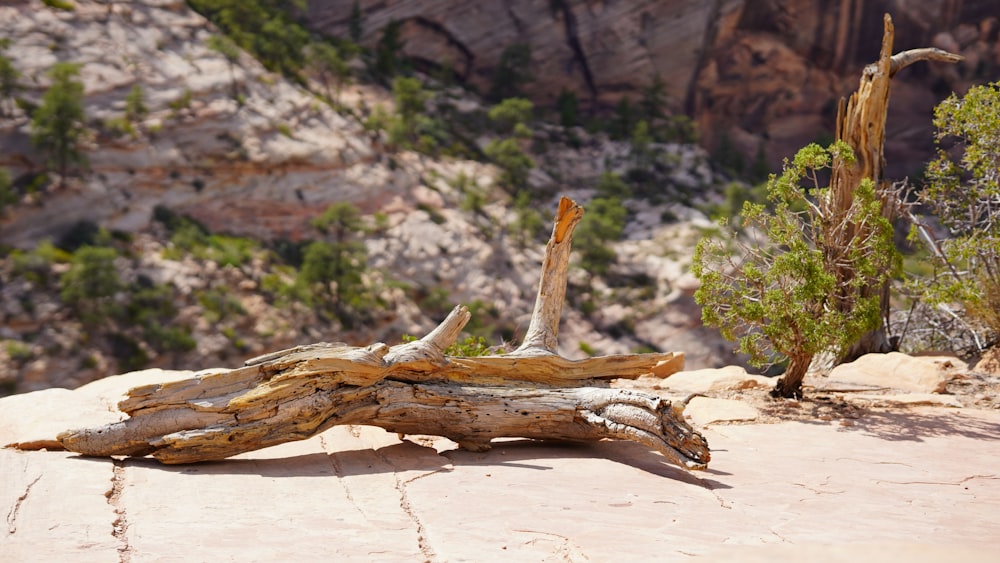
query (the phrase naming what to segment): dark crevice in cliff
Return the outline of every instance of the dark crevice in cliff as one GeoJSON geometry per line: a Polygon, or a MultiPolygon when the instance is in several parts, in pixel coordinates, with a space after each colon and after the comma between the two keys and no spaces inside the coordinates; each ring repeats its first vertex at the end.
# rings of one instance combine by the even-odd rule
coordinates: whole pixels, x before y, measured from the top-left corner
{"type": "Polygon", "coordinates": [[[507,14],[514,24],[514,26],[517,31],[519,35],[524,33],[524,23],[517,15],[514,11],[512,6],[509,2],[506,7],[507,14]]]}
{"type": "Polygon", "coordinates": [[[722,4],[722,0],[712,0],[711,8],[706,19],[706,27],[701,46],[699,50],[697,59],[687,86],[684,103],[684,113],[692,117],[695,113],[695,109],[698,79],[699,75],[710,59],[715,46],[722,4]]]}
{"type": "MultiPolygon", "coordinates": [[[[474,53],[442,24],[436,21],[420,16],[416,16],[410,19],[414,24],[442,37],[448,45],[461,53],[464,58],[464,72],[458,72],[458,65],[459,61],[452,61],[454,67],[453,69],[461,80],[465,80],[471,72],[474,65],[475,57],[474,53]]],[[[445,61],[438,61],[443,65],[445,61]]]]}
{"type": "Polygon", "coordinates": [[[566,41],[568,46],[574,55],[575,60],[579,63],[583,74],[583,77],[593,102],[596,102],[598,94],[596,83],[592,72],[578,36],[577,21],[575,15],[568,3],[562,0],[551,0],[550,7],[553,12],[560,12],[563,17],[566,41]]]}

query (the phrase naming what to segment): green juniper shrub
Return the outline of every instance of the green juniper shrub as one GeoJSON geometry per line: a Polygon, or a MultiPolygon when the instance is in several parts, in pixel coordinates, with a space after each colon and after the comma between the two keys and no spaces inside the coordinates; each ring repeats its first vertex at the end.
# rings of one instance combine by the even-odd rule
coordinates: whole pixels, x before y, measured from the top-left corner
{"type": "Polygon", "coordinates": [[[574,91],[563,88],[560,92],[556,102],[559,115],[559,122],[561,126],[568,128],[580,125],[579,106],[579,99],[574,91]]]}
{"type": "Polygon", "coordinates": [[[406,64],[401,58],[401,53],[406,43],[400,38],[402,22],[393,19],[383,30],[375,49],[375,58],[374,69],[377,75],[386,80],[390,79],[406,70],[406,64]]]}
{"type": "Polygon", "coordinates": [[[510,226],[511,233],[518,247],[523,248],[538,241],[544,236],[546,223],[542,215],[528,190],[522,189],[517,192],[514,198],[513,205],[517,219],[510,226]]]}
{"type": "Polygon", "coordinates": [[[74,11],[76,8],[75,4],[66,0],[43,0],[43,4],[51,8],[59,10],[68,11],[74,11]]]}
{"type": "Polygon", "coordinates": [[[0,168],[0,217],[2,217],[6,208],[18,202],[20,198],[14,189],[9,173],[5,168],[0,168]]]}
{"type": "Polygon", "coordinates": [[[604,172],[599,178],[595,186],[595,190],[600,197],[609,198],[626,199],[630,198],[632,194],[631,189],[621,176],[612,172],[604,172]]]}
{"type": "Polygon", "coordinates": [[[617,260],[617,255],[611,244],[620,239],[623,233],[627,211],[617,197],[597,197],[589,202],[587,209],[574,234],[574,250],[579,254],[578,266],[593,276],[604,276],[609,272],[611,267],[617,260]]]}
{"type": "MultiPolygon", "coordinates": [[[[523,98],[506,98],[491,108],[488,113],[488,117],[494,124],[498,133],[505,135],[513,134],[518,125],[525,126],[532,119],[533,105],[531,101],[523,98]]],[[[523,137],[531,135],[529,130],[527,135],[522,134],[515,136],[523,137]]]]}
{"type": "Polygon", "coordinates": [[[119,256],[118,251],[111,247],[82,246],[74,252],[69,269],[59,278],[60,294],[62,301],[74,307],[82,321],[88,324],[98,324],[119,314],[119,305],[114,299],[117,293],[125,288],[115,263],[119,256]]]}
{"type": "Polygon", "coordinates": [[[628,96],[622,96],[616,106],[615,113],[610,124],[609,133],[612,139],[619,140],[629,139],[637,123],[637,117],[631,101],[628,96]]]}
{"type": "Polygon", "coordinates": [[[495,103],[508,98],[523,96],[523,87],[535,80],[531,69],[532,47],[526,43],[515,43],[505,48],[494,71],[492,84],[488,98],[495,103]]]}
{"type": "Polygon", "coordinates": [[[890,223],[881,216],[881,205],[871,181],[865,179],[856,191],[849,209],[841,215],[833,203],[831,189],[819,185],[818,173],[838,162],[849,166],[855,161],[850,147],[839,141],[826,149],[814,144],[801,149],[780,176],[772,176],[767,187],[770,206],[746,201],[742,209],[743,224],[750,234],[749,240],[742,239],[723,219],[718,227],[725,236],[704,237],[696,247],[692,271],[702,284],[695,294],[695,301],[702,306],[703,321],[709,326],[718,327],[725,338],[739,342],[739,349],[759,365],[765,365],[777,354],[788,358],[788,367],[773,394],[784,397],[801,397],[801,381],[815,354],[827,351],[841,351],[881,323],[878,295],[865,296],[865,288],[883,283],[897,260],[890,223]],[[827,242],[836,240],[845,227],[852,233],[841,247],[827,242]]]}
{"type": "Polygon", "coordinates": [[[312,225],[325,236],[327,240],[316,240],[304,248],[303,262],[297,278],[297,283],[304,287],[311,300],[321,306],[323,311],[330,313],[346,328],[351,328],[356,320],[368,318],[379,305],[379,300],[365,278],[367,267],[367,248],[358,237],[367,231],[367,226],[356,207],[346,201],[330,205],[320,216],[313,220],[312,225]]]}
{"type": "Polygon", "coordinates": [[[222,35],[214,35],[209,37],[206,43],[207,47],[223,56],[227,61],[230,73],[230,81],[231,97],[239,102],[243,99],[239,87],[235,74],[241,51],[240,47],[229,37],[222,35]]]}
{"type": "Polygon", "coordinates": [[[145,101],[145,94],[141,84],[136,84],[130,90],[125,99],[125,113],[126,119],[133,123],[141,122],[145,118],[148,113],[148,108],[145,101]]]}
{"type": "Polygon", "coordinates": [[[309,32],[295,20],[294,12],[305,8],[305,0],[198,0],[188,0],[189,5],[219,27],[236,46],[251,53],[269,70],[282,73],[295,80],[304,63],[303,49],[309,43],[309,32]]]}
{"type": "Polygon", "coordinates": [[[326,42],[313,42],[306,47],[306,70],[318,78],[324,88],[326,98],[339,105],[341,88],[348,82],[351,75],[351,70],[346,58],[337,48],[326,42]]]}
{"type": "Polygon", "coordinates": [[[29,251],[16,250],[10,255],[13,265],[12,271],[14,275],[25,279],[36,285],[43,286],[48,284],[52,271],[52,265],[56,263],[66,264],[73,259],[71,254],[55,246],[51,241],[44,240],[37,247],[29,251]]]}
{"type": "Polygon", "coordinates": [[[934,124],[937,129],[936,140],[939,146],[937,158],[928,164],[925,177],[927,183],[919,198],[938,218],[948,231],[948,238],[938,239],[930,228],[924,228],[925,240],[930,240],[935,252],[938,274],[924,287],[924,297],[930,304],[942,306],[960,304],[973,321],[986,329],[987,340],[1000,338],[1000,204],[1000,81],[973,87],[962,97],[953,94],[935,108],[934,124]]]}
{"type": "Polygon", "coordinates": [[[528,184],[528,179],[531,169],[535,167],[535,162],[525,151],[516,138],[493,139],[486,145],[484,152],[501,170],[498,179],[498,183],[510,192],[515,193],[526,188],[528,184]]]}
{"type": "Polygon", "coordinates": [[[19,81],[21,74],[19,70],[15,67],[12,60],[2,53],[10,46],[10,41],[7,37],[0,39],[0,116],[11,116],[16,106],[16,101],[11,105],[17,93],[21,88],[19,81]]]}
{"type": "Polygon", "coordinates": [[[350,39],[356,44],[360,44],[363,37],[364,29],[363,15],[358,0],[355,0],[352,4],[348,25],[350,39]]]}
{"type": "Polygon", "coordinates": [[[84,90],[83,83],[78,80],[80,65],[62,62],[54,65],[48,72],[53,82],[43,95],[41,103],[33,113],[31,129],[31,142],[46,155],[50,170],[57,172],[64,183],[72,165],[82,165],[87,162],[82,143],[87,132],[85,111],[82,103],[84,90]]]}

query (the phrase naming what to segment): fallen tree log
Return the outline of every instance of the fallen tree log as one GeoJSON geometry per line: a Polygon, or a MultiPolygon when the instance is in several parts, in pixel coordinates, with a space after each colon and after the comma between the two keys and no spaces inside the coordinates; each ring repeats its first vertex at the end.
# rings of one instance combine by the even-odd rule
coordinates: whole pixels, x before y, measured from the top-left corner
{"type": "Polygon", "coordinates": [[[682,365],[682,355],[670,353],[609,356],[572,361],[556,354],[558,327],[565,294],[572,233],[584,209],[563,197],[546,250],[534,313],[522,345],[511,354],[479,357],[446,357],[443,351],[454,342],[471,315],[465,307],[457,306],[438,327],[420,340],[391,347],[379,342],[366,347],[322,343],[294,348],[251,359],[241,368],[200,373],[186,380],[132,388],[118,406],[129,418],[106,426],[62,432],[57,438],[66,450],[94,456],[151,456],[167,464],[215,460],[285,442],[304,439],[339,424],[368,424],[403,434],[441,435],[457,442],[461,447],[478,451],[488,449],[494,437],[572,440],[624,439],[638,442],[660,452],[669,462],[690,469],[704,469],[710,458],[707,441],[683,419],[683,402],[674,403],[650,394],[609,387],[610,379],[639,377],[657,367],[675,371],[682,365]]]}

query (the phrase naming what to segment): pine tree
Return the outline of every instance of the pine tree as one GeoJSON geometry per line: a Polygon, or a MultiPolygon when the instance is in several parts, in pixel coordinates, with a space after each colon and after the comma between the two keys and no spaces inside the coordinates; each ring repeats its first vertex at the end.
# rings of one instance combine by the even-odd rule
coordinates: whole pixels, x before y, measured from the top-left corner
{"type": "MultiPolygon", "coordinates": [[[[0,54],[0,116],[8,116],[13,113],[8,104],[13,98],[17,91],[20,87],[18,81],[20,73],[14,66],[12,61],[7,57],[2,54],[0,54]]],[[[10,43],[9,39],[0,39],[0,53],[8,48],[10,43]]]]}
{"type": "Polygon", "coordinates": [[[317,42],[309,45],[306,50],[306,64],[308,69],[317,76],[324,86],[326,97],[334,102],[339,103],[341,87],[350,78],[350,67],[336,47],[324,42],[317,42]],[[336,86],[331,91],[331,81],[336,86]]]}
{"type": "Polygon", "coordinates": [[[402,23],[396,20],[392,20],[383,30],[382,35],[376,47],[375,71],[385,79],[393,77],[400,72],[402,66],[398,56],[406,44],[400,38],[402,23]]]}
{"type": "Polygon", "coordinates": [[[530,68],[532,55],[531,45],[524,43],[516,43],[507,47],[502,53],[494,73],[493,82],[490,92],[490,99],[496,103],[508,98],[521,96],[523,86],[535,80],[530,68]]]}
{"type": "Polygon", "coordinates": [[[145,102],[145,96],[144,91],[141,85],[135,84],[125,99],[126,106],[125,111],[126,118],[131,122],[137,122],[143,120],[148,113],[148,108],[145,102]]]}
{"type": "Polygon", "coordinates": [[[370,307],[375,303],[370,290],[366,287],[363,276],[367,266],[367,250],[363,242],[358,239],[358,235],[366,231],[366,226],[357,208],[350,203],[342,202],[330,205],[324,213],[312,221],[312,225],[328,239],[311,242],[303,252],[303,262],[299,277],[299,283],[311,288],[322,287],[323,292],[313,295],[332,308],[335,315],[346,327],[351,326],[353,318],[366,316],[370,307]]]}
{"type": "Polygon", "coordinates": [[[354,43],[360,44],[363,34],[363,15],[358,1],[355,0],[352,5],[349,21],[349,36],[354,43]]]}
{"type": "Polygon", "coordinates": [[[66,62],[54,65],[48,73],[54,82],[43,95],[41,103],[33,115],[31,138],[33,144],[45,154],[49,165],[60,175],[60,183],[64,182],[72,164],[84,164],[86,159],[81,146],[82,140],[86,132],[85,113],[82,102],[84,90],[83,83],[75,79],[79,76],[80,65],[66,62]]]}
{"type": "Polygon", "coordinates": [[[206,44],[208,48],[221,54],[227,61],[230,73],[230,80],[231,94],[232,98],[238,102],[241,100],[239,89],[235,75],[235,71],[241,52],[240,48],[228,37],[221,35],[214,35],[209,37],[206,44]]]}

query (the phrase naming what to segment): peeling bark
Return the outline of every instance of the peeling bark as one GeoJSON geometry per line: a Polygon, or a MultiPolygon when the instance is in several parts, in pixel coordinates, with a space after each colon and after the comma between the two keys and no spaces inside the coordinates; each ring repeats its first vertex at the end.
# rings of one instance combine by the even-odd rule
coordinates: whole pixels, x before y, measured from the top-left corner
{"type": "Polygon", "coordinates": [[[130,418],[104,427],[66,431],[56,438],[69,451],[98,456],[150,456],[169,464],[215,460],[289,441],[305,439],[339,424],[369,424],[397,433],[440,435],[474,451],[487,450],[493,437],[574,440],[626,439],[659,451],[670,462],[689,469],[704,469],[710,458],[707,442],[683,419],[683,402],[676,404],[653,395],[607,386],[611,378],[635,378],[654,369],[662,377],[680,369],[683,355],[668,353],[603,356],[573,362],[556,354],[558,327],[565,291],[573,229],[583,216],[583,208],[563,197],[546,251],[536,304],[524,342],[513,354],[481,357],[445,357],[444,350],[454,342],[471,315],[464,306],[457,307],[438,327],[420,340],[391,347],[381,343],[358,348],[339,343],[322,343],[294,348],[250,359],[242,368],[200,374],[187,380],[133,388],[118,406],[130,418]]]}
{"type": "MultiPolygon", "coordinates": [[[[963,60],[961,56],[931,48],[913,49],[893,55],[894,28],[890,17],[887,13],[884,17],[884,32],[879,60],[864,69],[857,91],[848,100],[840,99],[835,131],[837,139],[846,142],[853,150],[856,160],[854,164],[835,162],[830,185],[833,199],[834,219],[845,216],[852,205],[855,191],[864,179],[872,179],[882,202],[882,215],[891,222],[895,220],[898,207],[897,197],[884,177],[885,162],[884,151],[886,125],[891,79],[900,70],[918,61],[931,60],[954,63],[963,60]]],[[[884,325],[864,335],[850,348],[840,361],[850,361],[867,353],[884,353],[893,349],[884,325]]],[[[880,285],[865,287],[864,297],[879,295],[883,321],[889,316],[889,280],[880,285]]],[[[831,248],[845,248],[857,234],[857,226],[843,221],[843,226],[830,242],[831,248]]],[[[848,264],[835,273],[841,287],[848,287],[856,272],[848,264]]],[[[852,298],[838,301],[839,308],[850,308],[854,306],[852,298]]]]}

